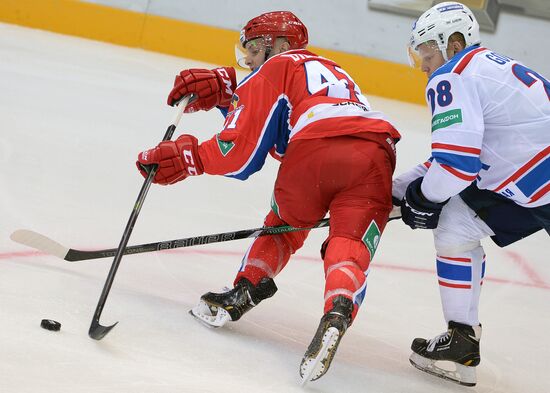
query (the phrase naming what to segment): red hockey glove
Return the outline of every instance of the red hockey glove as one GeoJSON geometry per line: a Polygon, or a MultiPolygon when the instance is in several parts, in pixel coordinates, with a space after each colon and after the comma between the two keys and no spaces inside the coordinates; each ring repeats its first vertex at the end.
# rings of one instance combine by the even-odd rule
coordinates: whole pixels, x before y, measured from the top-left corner
{"type": "Polygon", "coordinates": [[[184,70],[176,77],[173,88],[168,97],[167,101],[168,105],[173,106],[183,97],[190,94],[194,94],[192,101],[185,110],[186,113],[194,112],[200,110],[209,110],[216,106],[227,107],[230,105],[232,95],[236,87],[236,74],[234,68],[228,67],[223,67],[211,70],[203,69],[194,69],[184,70]]]}
{"type": "Polygon", "coordinates": [[[158,164],[158,169],[152,183],[163,185],[174,184],[190,176],[201,175],[204,171],[198,152],[198,141],[193,135],[181,135],[176,141],[163,141],[155,148],[139,153],[136,164],[142,176],[148,177],[148,166],[158,164]]]}

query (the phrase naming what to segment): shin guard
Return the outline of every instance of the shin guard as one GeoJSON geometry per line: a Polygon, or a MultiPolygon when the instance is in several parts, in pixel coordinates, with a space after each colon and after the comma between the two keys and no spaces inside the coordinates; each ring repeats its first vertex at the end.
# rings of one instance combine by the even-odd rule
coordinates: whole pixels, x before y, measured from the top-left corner
{"type": "Polygon", "coordinates": [[[352,315],[352,321],[355,316],[362,302],[365,295],[370,261],[370,255],[366,247],[361,241],[349,239],[341,237],[333,237],[329,241],[324,254],[324,262],[325,274],[324,313],[327,313],[333,306],[333,298],[340,295],[352,300],[354,305],[352,315]]]}
{"type": "MultiPolygon", "coordinates": [[[[242,263],[234,283],[235,284],[244,277],[256,286],[262,278],[267,277],[274,278],[285,267],[289,260],[291,255],[295,253],[303,244],[309,232],[310,231],[295,231],[276,235],[264,236],[256,238],[243,258],[242,263]]],[[[286,224],[271,211],[264,221],[264,226],[275,226],[284,225],[286,224]]]]}

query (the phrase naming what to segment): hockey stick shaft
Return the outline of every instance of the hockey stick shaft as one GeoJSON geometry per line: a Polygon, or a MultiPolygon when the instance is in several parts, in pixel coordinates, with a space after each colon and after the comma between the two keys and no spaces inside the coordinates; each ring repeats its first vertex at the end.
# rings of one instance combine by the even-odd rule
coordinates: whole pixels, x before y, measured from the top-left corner
{"type": "MultiPolygon", "coordinates": [[[[213,234],[170,240],[142,244],[126,247],[124,251],[124,255],[128,255],[174,249],[243,239],[284,233],[302,230],[306,230],[325,227],[329,225],[329,219],[323,219],[313,226],[306,228],[295,228],[287,225],[270,227],[264,227],[213,234]]],[[[56,256],[70,262],[74,262],[111,257],[115,256],[116,248],[96,250],[81,250],[63,247],[56,242],[32,231],[20,230],[12,234],[12,240],[39,250],[56,256]],[[60,251],[54,250],[50,245],[58,245],[60,251]],[[40,245],[34,239],[38,239],[40,236],[40,245]]]]}
{"type": "MultiPolygon", "coordinates": [[[[237,240],[262,236],[279,234],[297,231],[321,228],[329,226],[329,218],[320,221],[311,227],[305,228],[297,228],[286,225],[270,227],[265,227],[228,232],[164,241],[131,246],[126,248],[124,255],[152,252],[180,248],[237,240]]],[[[82,251],[70,249],[64,259],[72,262],[77,261],[102,258],[112,256],[116,250],[112,249],[92,251],[82,251]]]]}
{"type": "MultiPolygon", "coordinates": [[[[311,227],[305,228],[295,228],[287,225],[270,227],[264,227],[191,237],[150,243],[143,244],[126,247],[124,251],[124,255],[128,255],[174,249],[243,239],[285,233],[300,230],[307,230],[326,227],[329,226],[329,219],[323,219],[311,227]]],[[[11,236],[11,240],[68,261],[73,262],[111,257],[115,255],[117,249],[85,250],[74,249],[65,247],[55,241],[35,232],[27,230],[17,230],[11,236]]],[[[400,213],[399,208],[394,209],[390,214],[389,220],[394,220],[400,218],[400,213]]]]}
{"type": "MultiPolygon", "coordinates": [[[[143,184],[134,206],[118,247],[115,253],[114,259],[109,272],[95,311],[92,320],[89,331],[89,336],[94,339],[99,340],[103,338],[118,322],[110,326],[102,326],[99,322],[102,312],[119,266],[134,226],[153,179],[156,174],[158,167],[154,165],[149,172],[143,184]]],[[[183,99],[176,108],[175,114],[173,120],[167,129],[162,141],[167,141],[171,139],[176,128],[182,116],[184,110],[190,98],[189,96],[183,99]]]]}

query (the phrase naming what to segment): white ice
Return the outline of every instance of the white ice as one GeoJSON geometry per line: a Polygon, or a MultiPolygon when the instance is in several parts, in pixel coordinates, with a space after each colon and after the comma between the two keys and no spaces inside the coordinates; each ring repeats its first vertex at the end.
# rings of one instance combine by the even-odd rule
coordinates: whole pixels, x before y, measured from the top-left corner
{"type": "MultiPolygon", "coordinates": [[[[75,392],[310,392],[511,392],[549,393],[548,359],[550,355],[550,274],[548,234],[541,232],[503,250],[486,241],[487,275],[483,288],[481,314],[483,325],[482,362],[478,369],[478,386],[469,389],[423,374],[408,364],[410,341],[417,336],[433,337],[444,330],[430,232],[410,230],[400,222],[389,223],[374,261],[365,302],[352,328],[346,333],[328,375],[301,389],[297,367],[322,315],[323,271],[318,250],[327,230],[314,230],[304,247],[277,278],[279,292],[237,322],[218,330],[207,329],[187,315],[202,293],[230,285],[249,240],[123,257],[101,320],[104,325],[121,321],[101,342],[88,338],[87,331],[112,261],[107,259],[71,263],[38,253],[9,240],[9,235],[18,228],[32,229],[73,248],[91,249],[117,247],[142,183],[134,164],[137,152],[155,145],[162,137],[174,111],[164,103],[174,76],[180,69],[213,65],[0,23],[0,393],[75,392]],[[38,327],[44,317],[62,322],[61,332],[49,332],[38,327]]],[[[199,176],[170,187],[152,186],[130,239],[133,244],[258,227],[267,212],[277,165],[272,161],[246,182],[218,177],[199,176]]],[[[372,106],[387,113],[402,132],[397,174],[428,157],[429,147],[429,115],[426,108],[370,96],[372,106]]],[[[185,114],[176,133],[192,132],[202,141],[220,130],[222,121],[219,113],[185,114]]]]}

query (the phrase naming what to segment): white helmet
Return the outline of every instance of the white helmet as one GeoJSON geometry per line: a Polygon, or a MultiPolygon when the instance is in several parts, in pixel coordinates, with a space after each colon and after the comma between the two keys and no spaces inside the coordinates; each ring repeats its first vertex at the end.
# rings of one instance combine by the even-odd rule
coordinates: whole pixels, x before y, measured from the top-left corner
{"type": "Polygon", "coordinates": [[[447,51],[448,39],[453,33],[458,32],[463,34],[467,47],[481,43],[479,31],[479,25],[471,10],[466,6],[457,2],[442,2],[434,6],[422,14],[414,24],[412,30],[409,46],[409,50],[415,51],[420,44],[433,40],[437,43],[437,46],[442,53],[445,60],[447,60],[447,51]]]}

